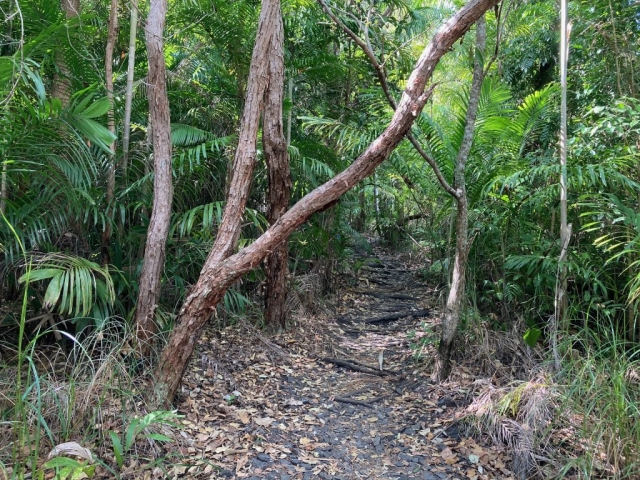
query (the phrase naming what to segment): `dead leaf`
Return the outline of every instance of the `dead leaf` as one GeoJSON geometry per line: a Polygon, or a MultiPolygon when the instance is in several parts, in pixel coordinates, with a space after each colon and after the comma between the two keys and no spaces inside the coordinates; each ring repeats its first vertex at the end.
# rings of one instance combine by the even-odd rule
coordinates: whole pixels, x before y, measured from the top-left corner
{"type": "Polygon", "coordinates": [[[245,410],[239,410],[237,413],[237,415],[239,419],[242,423],[246,425],[247,424],[250,422],[250,417],[249,413],[245,410]]]}
{"type": "Polygon", "coordinates": [[[86,459],[90,463],[94,462],[91,451],[75,442],[68,442],[57,445],[53,448],[48,455],[48,459],[63,455],[64,456],[74,456],[86,459]]]}
{"type": "Polygon", "coordinates": [[[262,418],[258,418],[254,420],[257,425],[262,426],[270,426],[274,421],[274,419],[270,417],[264,417],[262,418]]]}

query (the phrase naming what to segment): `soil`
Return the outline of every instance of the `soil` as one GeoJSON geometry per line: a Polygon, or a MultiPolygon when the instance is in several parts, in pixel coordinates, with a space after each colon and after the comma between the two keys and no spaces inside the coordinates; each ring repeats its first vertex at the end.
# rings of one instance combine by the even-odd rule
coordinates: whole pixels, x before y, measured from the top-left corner
{"type": "Polygon", "coordinates": [[[322,312],[300,306],[290,331],[269,336],[245,322],[220,331],[212,329],[200,340],[198,350],[183,383],[177,411],[183,415],[179,453],[183,463],[172,467],[165,475],[185,478],[302,479],[465,479],[514,478],[507,468],[510,458],[504,451],[469,437],[465,423],[460,421],[471,398],[478,372],[474,365],[456,364],[451,382],[434,385],[429,378],[438,330],[440,291],[422,280],[416,262],[377,250],[372,253],[356,252],[351,265],[351,274],[342,275],[336,292],[322,312]]]}

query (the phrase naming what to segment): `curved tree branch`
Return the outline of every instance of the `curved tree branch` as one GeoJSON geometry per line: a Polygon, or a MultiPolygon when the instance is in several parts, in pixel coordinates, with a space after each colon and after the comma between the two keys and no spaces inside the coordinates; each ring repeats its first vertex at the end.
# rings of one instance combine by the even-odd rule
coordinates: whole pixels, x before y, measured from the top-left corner
{"type": "MultiPolygon", "coordinates": [[[[365,42],[342,22],[332,11],[327,4],[325,0],[317,0],[325,12],[343,32],[357,44],[370,61],[376,71],[380,84],[387,99],[391,107],[396,110],[397,106],[396,102],[391,93],[391,90],[388,83],[384,66],[378,62],[369,42],[365,42]]],[[[459,194],[449,183],[445,178],[434,159],[423,149],[419,142],[411,132],[407,132],[406,137],[414,147],[420,156],[427,162],[434,172],[437,179],[445,191],[455,198],[459,200],[459,194]]]]}
{"type": "MultiPolygon", "coordinates": [[[[219,237],[201,272],[199,279],[187,297],[177,319],[177,323],[163,351],[154,376],[156,381],[152,399],[159,405],[167,405],[172,402],[202,331],[227,290],[237,279],[257,266],[273,248],[282,242],[315,213],[335,201],[359,182],[371,174],[393,151],[409,131],[416,117],[420,114],[434,87],[425,88],[439,61],[462,35],[490,8],[500,0],[471,0],[463,8],[442,25],[421,55],[403,93],[389,125],[349,167],[301,199],[250,245],[233,254],[228,247],[230,242],[219,240],[225,237],[229,240],[236,235],[231,231],[219,231],[219,237]]],[[[235,167],[251,172],[256,157],[237,153],[235,167]]],[[[278,0],[264,0],[263,9],[279,8],[278,0]]],[[[228,203],[246,194],[242,192],[229,192],[234,194],[228,203]]],[[[234,181],[239,173],[236,169],[234,181]]]]}

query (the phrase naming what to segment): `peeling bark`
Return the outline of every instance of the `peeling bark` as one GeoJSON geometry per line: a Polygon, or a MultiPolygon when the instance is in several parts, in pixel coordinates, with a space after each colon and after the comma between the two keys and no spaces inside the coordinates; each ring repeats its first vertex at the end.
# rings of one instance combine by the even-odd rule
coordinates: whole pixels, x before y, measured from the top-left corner
{"type": "Polygon", "coordinates": [[[167,9],[167,0],[151,0],[146,27],[146,37],[148,61],[148,91],[149,115],[152,132],[154,167],[154,180],[153,207],[146,240],[144,260],[139,282],[139,290],[136,314],[136,327],[140,350],[144,356],[150,352],[150,342],[156,331],[154,315],[161,289],[161,276],[164,266],[166,242],[169,229],[173,192],[171,163],[172,153],[171,146],[170,115],[166,84],[166,71],[163,47],[163,35],[167,9]]]}
{"type": "MultiPolygon", "coordinates": [[[[241,276],[256,267],[272,249],[282,242],[313,214],[335,201],[360,181],[373,173],[374,169],[387,158],[404,137],[423,108],[433,89],[426,87],[439,60],[485,11],[497,4],[499,0],[472,0],[439,29],[421,55],[402,95],[390,124],[378,138],[345,170],[301,199],[252,244],[232,255],[239,233],[239,222],[246,200],[250,178],[255,162],[255,135],[252,143],[241,136],[236,156],[234,177],[222,223],[216,242],[202,270],[198,281],[189,294],[179,314],[178,321],[161,356],[155,375],[156,384],[152,394],[157,405],[168,405],[173,400],[201,332],[229,286],[241,276]]],[[[263,58],[268,44],[264,38],[265,20],[279,9],[279,1],[264,0],[248,84],[248,92],[264,82],[264,65],[256,59],[263,58]]],[[[255,99],[248,93],[243,118],[259,117],[259,99],[255,99]]],[[[255,131],[259,121],[255,118],[255,131]]]]}
{"type": "MultiPolygon", "coordinates": [[[[269,80],[265,95],[263,130],[263,146],[268,169],[269,191],[269,205],[267,215],[268,221],[272,225],[285,213],[288,207],[291,189],[290,169],[287,146],[284,136],[282,119],[283,115],[284,63],[284,33],[281,15],[279,15],[271,41],[268,72],[269,80]]],[[[284,327],[286,322],[286,279],[288,271],[288,244],[285,238],[265,259],[266,271],[265,320],[268,325],[284,327]]]]}

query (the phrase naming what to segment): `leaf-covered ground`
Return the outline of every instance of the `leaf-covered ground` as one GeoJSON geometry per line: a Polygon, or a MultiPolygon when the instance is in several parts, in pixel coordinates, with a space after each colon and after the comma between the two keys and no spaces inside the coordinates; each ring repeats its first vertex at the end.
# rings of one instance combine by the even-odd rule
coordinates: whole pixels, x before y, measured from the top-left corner
{"type": "Polygon", "coordinates": [[[271,337],[245,323],[203,336],[184,382],[178,409],[184,416],[180,453],[190,460],[166,473],[173,477],[192,478],[301,479],[513,479],[507,467],[510,459],[506,452],[470,438],[459,421],[471,399],[478,376],[474,363],[460,361],[450,382],[438,385],[430,383],[430,358],[435,353],[432,340],[438,332],[440,292],[419,280],[419,271],[411,258],[398,259],[381,253],[367,255],[363,253],[352,261],[353,274],[342,277],[336,294],[322,312],[299,309],[294,329],[271,337]],[[425,345],[422,349],[411,348],[416,342],[425,345]]]}

